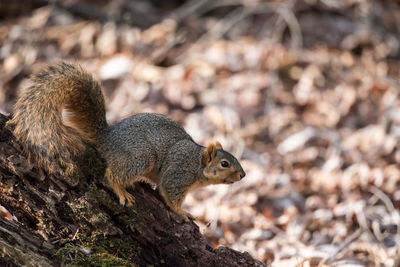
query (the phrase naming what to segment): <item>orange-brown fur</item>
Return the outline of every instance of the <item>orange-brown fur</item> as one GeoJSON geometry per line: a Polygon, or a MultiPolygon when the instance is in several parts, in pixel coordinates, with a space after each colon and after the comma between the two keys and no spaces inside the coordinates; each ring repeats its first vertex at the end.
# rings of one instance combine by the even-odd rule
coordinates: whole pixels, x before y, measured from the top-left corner
{"type": "Polygon", "coordinates": [[[19,142],[23,144],[28,157],[38,165],[53,174],[60,171],[60,165],[68,174],[76,171],[76,160],[86,149],[85,140],[94,142],[99,131],[108,127],[105,118],[104,102],[99,83],[93,79],[91,75],[81,69],[65,63],[55,66],[51,66],[31,78],[33,85],[22,91],[14,108],[15,112],[13,118],[8,124],[16,126],[13,132],[19,142]],[[68,118],[69,126],[64,125],[61,116],[64,108],[70,111],[68,118]]]}

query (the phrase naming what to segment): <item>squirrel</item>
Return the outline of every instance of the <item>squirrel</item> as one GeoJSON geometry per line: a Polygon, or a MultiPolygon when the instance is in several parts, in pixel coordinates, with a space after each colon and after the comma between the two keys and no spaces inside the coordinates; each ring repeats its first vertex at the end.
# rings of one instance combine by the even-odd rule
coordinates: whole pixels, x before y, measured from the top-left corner
{"type": "Polygon", "coordinates": [[[139,113],[109,126],[106,120],[105,102],[100,83],[80,67],[69,63],[63,62],[49,66],[37,74],[31,77],[32,85],[21,92],[15,105],[13,118],[8,122],[14,127],[13,133],[22,146],[29,159],[51,174],[61,171],[68,175],[77,171],[83,153],[88,143],[94,146],[106,162],[105,176],[122,205],[131,206],[135,203],[135,198],[125,189],[140,181],[156,184],[167,205],[175,212],[181,215],[185,221],[195,218],[181,208],[184,198],[190,190],[211,184],[230,184],[242,179],[246,175],[237,159],[231,154],[223,149],[219,142],[204,147],[196,143],[177,122],[161,114],[149,113],[139,113]]]}

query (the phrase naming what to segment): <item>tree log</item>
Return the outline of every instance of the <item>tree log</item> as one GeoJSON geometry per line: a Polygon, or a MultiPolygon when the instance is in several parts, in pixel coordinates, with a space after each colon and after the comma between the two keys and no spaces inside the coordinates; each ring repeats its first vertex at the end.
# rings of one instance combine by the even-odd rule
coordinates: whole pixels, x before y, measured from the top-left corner
{"type": "Polygon", "coordinates": [[[148,185],[140,184],[133,191],[136,201],[135,207],[122,207],[116,197],[108,186],[104,178],[89,177],[84,181],[74,184],[61,176],[48,175],[28,162],[24,156],[19,145],[6,125],[8,118],[0,113],[0,208],[13,215],[13,219],[2,212],[0,218],[0,266],[61,266],[65,265],[74,266],[253,266],[266,266],[262,262],[255,260],[246,252],[242,253],[222,246],[215,249],[209,246],[205,238],[200,233],[197,225],[192,222],[184,223],[180,216],[171,211],[163,201],[159,194],[148,185]]]}

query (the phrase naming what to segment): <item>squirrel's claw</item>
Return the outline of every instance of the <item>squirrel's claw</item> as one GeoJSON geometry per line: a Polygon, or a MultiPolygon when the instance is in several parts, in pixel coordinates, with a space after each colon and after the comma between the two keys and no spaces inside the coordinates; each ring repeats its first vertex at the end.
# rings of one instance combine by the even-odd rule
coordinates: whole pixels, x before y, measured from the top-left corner
{"type": "Polygon", "coordinates": [[[126,192],[126,194],[120,196],[120,204],[127,207],[132,207],[134,205],[135,201],[135,199],[130,193],[126,192]]]}
{"type": "Polygon", "coordinates": [[[195,219],[196,218],[189,213],[184,211],[184,212],[180,214],[184,220],[186,222],[190,222],[188,221],[192,220],[194,221],[195,219]]]}
{"type": "MultiPolygon", "coordinates": [[[[183,221],[175,220],[179,223],[188,222],[191,220],[195,220],[195,219],[190,213],[185,211],[178,207],[176,207],[170,206],[175,213],[181,216],[179,217],[183,219],[183,221]]],[[[174,217],[176,218],[175,215],[174,217]]]]}

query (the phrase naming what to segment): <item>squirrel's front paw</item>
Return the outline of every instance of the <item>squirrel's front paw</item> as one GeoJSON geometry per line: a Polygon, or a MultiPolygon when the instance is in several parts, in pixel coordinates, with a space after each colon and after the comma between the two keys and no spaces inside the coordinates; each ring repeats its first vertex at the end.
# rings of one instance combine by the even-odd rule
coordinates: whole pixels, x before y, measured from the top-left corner
{"type": "Polygon", "coordinates": [[[190,213],[184,211],[181,213],[180,214],[184,220],[184,222],[189,222],[191,220],[195,220],[195,216],[194,218],[190,213]]]}
{"type": "Polygon", "coordinates": [[[124,195],[120,195],[119,200],[121,205],[129,207],[133,206],[135,202],[135,198],[129,193],[127,191],[124,195]]]}

